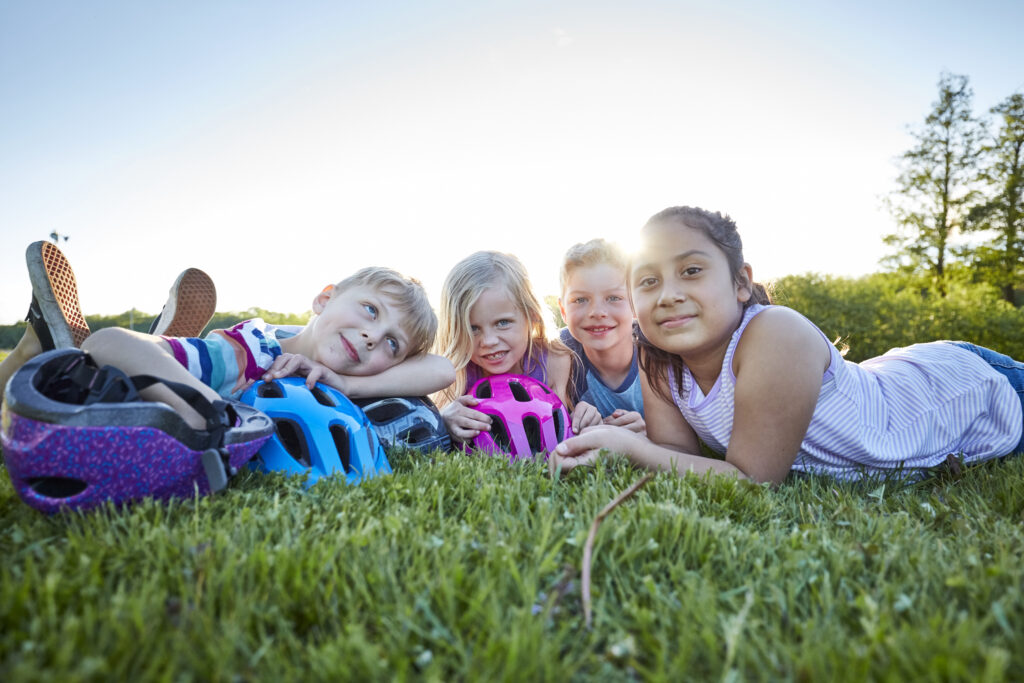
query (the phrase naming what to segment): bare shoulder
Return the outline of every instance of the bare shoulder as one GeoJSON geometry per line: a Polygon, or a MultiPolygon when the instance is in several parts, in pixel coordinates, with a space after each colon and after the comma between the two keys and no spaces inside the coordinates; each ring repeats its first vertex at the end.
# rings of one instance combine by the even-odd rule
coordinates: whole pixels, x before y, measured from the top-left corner
{"type": "Polygon", "coordinates": [[[549,385],[564,403],[568,401],[568,386],[571,373],[571,362],[572,356],[571,352],[553,349],[548,354],[546,366],[546,372],[549,385]]]}
{"type": "Polygon", "coordinates": [[[572,358],[572,353],[567,350],[557,349],[553,348],[548,355],[547,362],[547,372],[549,376],[559,376],[563,374],[567,376],[570,370],[572,358]]]}
{"type": "Polygon", "coordinates": [[[790,359],[826,368],[830,360],[829,344],[816,327],[806,318],[794,310],[782,306],[770,308],[758,314],[750,321],[737,347],[733,370],[738,371],[743,362],[750,361],[760,363],[769,357],[775,360],[790,359]]]}

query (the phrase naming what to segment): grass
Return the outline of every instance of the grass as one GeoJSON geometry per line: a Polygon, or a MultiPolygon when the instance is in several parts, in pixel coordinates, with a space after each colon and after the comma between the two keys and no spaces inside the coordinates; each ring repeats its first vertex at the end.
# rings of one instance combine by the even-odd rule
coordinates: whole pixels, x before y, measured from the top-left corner
{"type": "Polygon", "coordinates": [[[1018,458],[907,486],[892,483],[838,484],[825,479],[793,479],[776,489],[728,479],[659,475],[606,519],[597,537],[593,567],[593,629],[584,629],[579,576],[583,545],[594,515],[640,475],[621,459],[552,479],[543,465],[439,453],[392,457],[395,474],[353,487],[327,480],[307,491],[296,481],[248,472],[218,496],[46,517],[20,502],[5,476],[0,479],[0,680],[157,680],[190,681],[423,679],[428,680],[1012,680],[1024,677],[1024,459],[1018,458]]]}

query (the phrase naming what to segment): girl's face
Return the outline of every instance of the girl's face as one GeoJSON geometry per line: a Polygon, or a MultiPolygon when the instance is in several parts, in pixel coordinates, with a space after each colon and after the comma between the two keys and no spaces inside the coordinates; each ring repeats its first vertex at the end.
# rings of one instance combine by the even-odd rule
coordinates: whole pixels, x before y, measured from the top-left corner
{"type": "Polygon", "coordinates": [[[505,287],[499,284],[488,287],[471,307],[469,314],[473,346],[471,361],[477,365],[485,375],[522,372],[522,361],[529,343],[530,324],[523,312],[512,299],[505,287]]]}
{"type": "MultiPolygon", "coordinates": [[[[743,316],[743,305],[751,296],[749,288],[737,284],[724,252],[700,230],[679,226],[653,228],[650,232],[642,249],[635,259],[630,273],[631,295],[640,328],[651,343],[665,351],[698,361],[704,357],[722,355],[743,316]]],[[[749,266],[744,266],[749,281],[749,266]]]]}

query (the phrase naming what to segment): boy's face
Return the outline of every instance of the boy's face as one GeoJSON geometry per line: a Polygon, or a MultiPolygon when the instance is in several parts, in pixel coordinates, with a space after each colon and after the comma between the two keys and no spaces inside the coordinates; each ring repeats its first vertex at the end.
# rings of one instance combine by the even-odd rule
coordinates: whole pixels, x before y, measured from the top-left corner
{"type": "Polygon", "coordinates": [[[569,274],[563,294],[559,301],[560,310],[571,335],[589,351],[605,351],[624,345],[632,346],[632,328],[633,314],[627,297],[626,272],[610,264],[602,263],[593,265],[577,267],[569,274]]]}
{"type": "Polygon", "coordinates": [[[361,376],[375,375],[401,362],[406,358],[409,345],[408,335],[401,325],[403,316],[387,297],[372,287],[364,286],[352,286],[341,292],[332,286],[326,289],[314,299],[313,309],[317,316],[310,324],[312,335],[312,359],[323,364],[342,375],[361,376]]]}

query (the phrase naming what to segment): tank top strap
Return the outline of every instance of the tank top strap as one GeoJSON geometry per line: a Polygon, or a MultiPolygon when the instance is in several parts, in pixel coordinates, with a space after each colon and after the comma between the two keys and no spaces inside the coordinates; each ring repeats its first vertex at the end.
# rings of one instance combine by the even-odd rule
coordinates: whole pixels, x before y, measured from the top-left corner
{"type": "Polygon", "coordinates": [[[723,363],[722,372],[727,374],[733,384],[736,379],[733,369],[733,358],[740,339],[746,327],[755,316],[765,310],[771,307],[770,305],[756,304],[752,304],[745,309],[743,317],[738,327],[731,337],[725,356],[723,363]]]}

